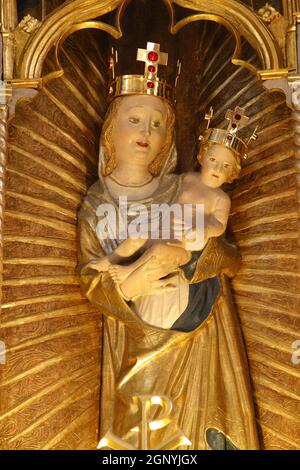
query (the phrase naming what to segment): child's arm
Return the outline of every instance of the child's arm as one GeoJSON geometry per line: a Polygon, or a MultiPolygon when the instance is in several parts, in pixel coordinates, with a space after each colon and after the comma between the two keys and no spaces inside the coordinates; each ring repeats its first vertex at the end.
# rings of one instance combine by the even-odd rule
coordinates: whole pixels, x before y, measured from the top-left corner
{"type": "Polygon", "coordinates": [[[219,197],[214,211],[213,213],[205,215],[204,218],[204,228],[205,240],[212,237],[217,237],[221,235],[225,232],[228,220],[230,209],[231,203],[230,199],[227,194],[224,193],[223,197],[219,197]]]}
{"type": "Polygon", "coordinates": [[[104,257],[91,260],[86,266],[87,267],[97,270],[98,272],[103,271],[107,271],[112,264],[119,264],[127,258],[131,256],[137,251],[145,244],[146,240],[140,238],[135,240],[128,238],[119,245],[115,249],[110,255],[104,257]]]}

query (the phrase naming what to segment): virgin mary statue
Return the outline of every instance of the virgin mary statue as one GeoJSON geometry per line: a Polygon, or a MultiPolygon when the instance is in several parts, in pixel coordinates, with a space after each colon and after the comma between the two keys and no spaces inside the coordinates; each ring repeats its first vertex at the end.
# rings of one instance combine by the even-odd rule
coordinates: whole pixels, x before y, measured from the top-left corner
{"type": "Polygon", "coordinates": [[[137,269],[119,284],[114,281],[108,271],[97,271],[91,268],[90,262],[112,253],[123,239],[112,230],[102,230],[102,209],[112,207],[121,221],[127,216],[119,203],[121,195],[130,204],[141,204],[148,209],[153,204],[173,204],[181,188],[182,176],[173,173],[176,165],[176,152],[174,140],[174,113],[171,87],[157,77],[156,66],[159,60],[159,49],[151,42],[144,76],[119,76],[111,85],[112,100],[102,129],[99,164],[99,179],[89,190],[79,213],[79,259],[82,287],[87,297],[104,316],[103,359],[102,369],[100,441],[111,448],[188,449],[258,449],[258,441],[246,358],[238,322],[231,297],[228,276],[234,276],[239,264],[239,256],[234,247],[222,238],[211,238],[202,251],[193,252],[190,261],[177,270],[172,260],[159,265],[149,263],[137,269]],[[169,274],[173,273],[170,283],[169,274]]]}

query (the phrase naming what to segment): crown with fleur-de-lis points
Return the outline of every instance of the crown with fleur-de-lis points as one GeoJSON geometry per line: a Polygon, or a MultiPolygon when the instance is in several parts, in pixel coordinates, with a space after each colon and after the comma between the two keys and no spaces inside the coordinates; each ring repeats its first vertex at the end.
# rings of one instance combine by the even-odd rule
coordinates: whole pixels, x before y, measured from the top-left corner
{"type": "Polygon", "coordinates": [[[160,51],[160,44],[157,43],[147,42],[147,49],[138,49],[136,60],[145,62],[145,66],[144,75],[125,75],[115,76],[115,67],[118,62],[118,55],[116,51],[112,50],[112,55],[110,59],[110,69],[112,78],[110,85],[109,94],[111,98],[125,95],[142,94],[156,96],[166,100],[171,104],[175,104],[175,93],[174,93],[180,73],[181,65],[179,61],[177,63],[177,74],[174,87],[166,82],[166,80],[158,78],[158,67],[161,65],[167,66],[168,62],[168,54],[160,51]]]}
{"type": "Polygon", "coordinates": [[[211,128],[209,127],[213,114],[212,106],[207,114],[205,114],[205,119],[207,122],[207,127],[203,134],[198,137],[202,144],[209,143],[214,143],[223,145],[227,147],[240,157],[244,159],[248,158],[247,152],[249,143],[253,140],[254,141],[258,139],[257,130],[257,126],[255,129],[247,140],[244,140],[238,136],[238,131],[248,123],[249,119],[245,114],[245,109],[237,107],[233,110],[228,110],[225,117],[229,122],[227,129],[211,128]]]}

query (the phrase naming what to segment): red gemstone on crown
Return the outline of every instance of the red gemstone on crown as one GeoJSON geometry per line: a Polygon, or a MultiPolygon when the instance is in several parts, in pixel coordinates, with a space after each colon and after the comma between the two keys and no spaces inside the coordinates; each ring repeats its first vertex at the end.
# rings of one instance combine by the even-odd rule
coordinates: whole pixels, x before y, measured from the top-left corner
{"type": "Polygon", "coordinates": [[[233,135],[229,134],[227,136],[227,140],[231,141],[233,137],[231,136],[233,135]]]}
{"type": "Polygon", "coordinates": [[[147,87],[151,89],[155,88],[154,87],[154,83],[152,82],[147,82],[147,87]]]}
{"type": "Polygon", "coordinates": [[[148,59],[152,62],[156,62],[158,59],[158,53],[154,51],[150,51],[152,52],[149,52],[148,57],[148,59]]]}
{"type": "Polygon", "coordinates": [[[148,66],[148,70],[151,74],[152,73],[156,72],[156,67],[152,65],[148,66]]]}
{"type": "Polygon", "coordinates": [[[241,119],[241,115],[240,114],[236,114],[235,116],[235,120],[239,120],[238,121],[241,119]]]}
{"type": "Polygon", "coordinates": [[[238,126],[234,123],[232,125],[233,130],[234,129],[238,126]]]}

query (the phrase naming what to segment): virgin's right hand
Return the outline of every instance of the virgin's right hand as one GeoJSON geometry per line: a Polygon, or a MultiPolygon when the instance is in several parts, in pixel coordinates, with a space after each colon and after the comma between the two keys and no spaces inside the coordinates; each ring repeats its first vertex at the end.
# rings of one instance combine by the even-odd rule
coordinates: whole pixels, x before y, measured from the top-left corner
{"type": "Polygon", "coordinates": [[[130,299],[141,296],[148,295],[155,293],[159,293],[163,292],[176,289],[177,285],[177,275],[171,276],[165,279],[149,279],[149,274],[142,266],[135,271],[126,278],[119,286],[122,292],[126,298],[130,299]]]}

